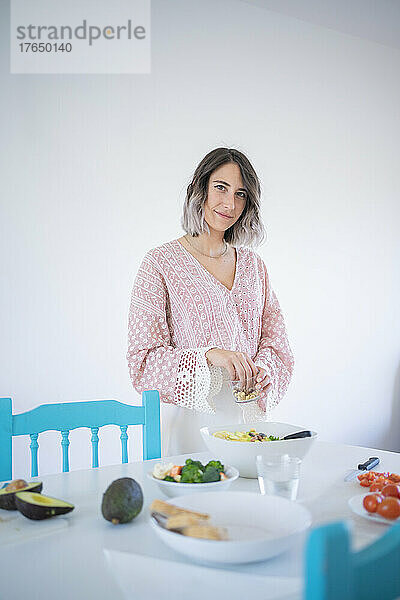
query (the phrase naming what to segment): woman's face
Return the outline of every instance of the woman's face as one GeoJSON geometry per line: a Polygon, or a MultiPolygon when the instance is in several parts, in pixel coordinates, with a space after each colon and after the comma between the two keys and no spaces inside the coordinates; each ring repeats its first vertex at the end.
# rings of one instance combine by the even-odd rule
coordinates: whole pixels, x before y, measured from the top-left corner
{"type": "Polygon", "coordinates": [[[246,205],[247,192],[244,187],[239,166],[235,163],[227,163],[213,171],[209,178],[207,199],[204,205],[204,214],[205,220],[210,228],[216,231],[223,232],[232,226],[240,217],[246,205]]]}

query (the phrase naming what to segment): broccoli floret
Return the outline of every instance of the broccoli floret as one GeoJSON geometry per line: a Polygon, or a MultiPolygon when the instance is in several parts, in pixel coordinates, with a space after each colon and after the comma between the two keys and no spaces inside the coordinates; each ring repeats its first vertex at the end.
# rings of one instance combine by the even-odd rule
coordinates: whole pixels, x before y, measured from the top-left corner
{"type": "Polygon", "coordinates": [[[166,481],[175,482],[177,481],[172,477],[168,475],[162,480],[166,481]]]}
{"type": "Polygon", "coordinates": [[[205,468],[207,469],[209,467],[215,467],[219,472],[224,471],[224,466],[220,461],[214,460],[212,460],[208,462],[205,468]]]}
{"type": "Polygon", "coordinates": [[[186,466],[195,466],[201,470],[204,471],[205,469],[204,465],[199,461],[194,461],[190,458],[185,461],[186,466]]]}
{"type": "Polygon", "coordinates": [[[203,483],[213,482],[220,481],[220,471],[214,466],[210,466],[208,464],[203,475],[202,480],[203,483]]]}
{"type": "Polygon", "coordinates": [[[203,471],[204,467],[199,468],[198,464],[194,464],[199,461],[192,461],[193,464],[187,464],[182,468],[181,477],[181,483],[201,483],[203,480],[203,471]]]}

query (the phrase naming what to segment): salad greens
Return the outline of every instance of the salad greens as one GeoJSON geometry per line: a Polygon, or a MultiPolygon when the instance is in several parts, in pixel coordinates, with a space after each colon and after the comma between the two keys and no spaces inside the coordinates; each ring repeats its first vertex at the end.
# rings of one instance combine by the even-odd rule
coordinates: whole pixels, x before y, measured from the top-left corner
{"type": "Polygon", "coordinates": [[[205,466],[199,461],[194,461],[191,459],[187,459],[182,469],[180,482],[185,483],[202,483],[220,481],[220,473],[224,471],[224,465],[219,461],[210,461],[205,466]]]}
{"type": "Polygon", "coordinates": [[[216,468],[219,472],[224,471],[224,466],[220,461],[212,460],[207,463],[206,468],[211,467],[212,467],[216,468]]]}
{"type": "Polygon", "coordinates": [[[227,479],[224,469],[224,465],[218,460],[212,460],[204,465],[199,461],[188,458],[183,466],[175,465],[171,464],[167,465],[156,464],[153,473],[153,477],[165,481],[187,483],[206,483],[215,482],[227,479]]]}
{"type": "Polygon", "coordinates": [[[213,466],[207,466],[203,474],[203,480],[202,478],[203,483],[210,482],[219,481],[220,479],[220,472],[213,466]]]}

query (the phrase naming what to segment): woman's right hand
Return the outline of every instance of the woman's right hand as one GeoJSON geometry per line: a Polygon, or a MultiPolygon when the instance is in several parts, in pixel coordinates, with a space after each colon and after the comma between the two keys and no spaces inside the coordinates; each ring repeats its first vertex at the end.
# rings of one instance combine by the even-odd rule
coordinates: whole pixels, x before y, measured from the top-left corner
{"type": "Polygon", "coordinates": [[[212,365],[221,367],[226,369],[230,376],[231,380],[240,380],[244,388],[248,390],[250,378],[256,376],[259,370],[258,368],[249,356],[245,353],[226,350],[217,348],[209,349],[205,354],[208,360],[212,365]]]}

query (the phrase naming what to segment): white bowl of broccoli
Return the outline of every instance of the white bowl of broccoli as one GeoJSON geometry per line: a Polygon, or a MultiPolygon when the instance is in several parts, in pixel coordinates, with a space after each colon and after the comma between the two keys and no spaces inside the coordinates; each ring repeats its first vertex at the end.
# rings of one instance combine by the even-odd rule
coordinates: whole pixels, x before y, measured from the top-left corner
{"type": "Polygon", "coordinates": [[[229,487],[239,476],[239,472],[235,467],[224,465],[218,460],[212,460],[205,464],[189,458],[184,465],[175,465],[172,463],[156,463],[152,471],[148,473],[148,477],[156,483],[160,489],[166,496],[171,497],[179,496],[200,491],[226,491],[229,487]]]}

